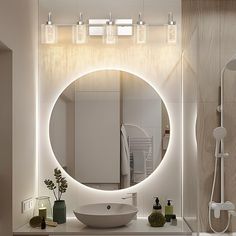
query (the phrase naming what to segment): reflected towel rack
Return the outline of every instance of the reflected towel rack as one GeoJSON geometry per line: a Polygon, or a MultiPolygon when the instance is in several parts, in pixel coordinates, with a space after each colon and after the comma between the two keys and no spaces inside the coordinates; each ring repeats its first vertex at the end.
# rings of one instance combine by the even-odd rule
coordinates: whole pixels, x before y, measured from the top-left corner
{"type": "Polygon", "coordinates": [[[134,183],[140,182],[141,181],[150,175],[153,171],[153,137],[128,137],[128,142],[130,153],[130,165],[131,167],[134,166],[134,153],[138,151],[139,151],[143,152],[144,158],[144,172],[137,171],[133,169],[131,173],[131,179],[132,179],[134,183]]]}

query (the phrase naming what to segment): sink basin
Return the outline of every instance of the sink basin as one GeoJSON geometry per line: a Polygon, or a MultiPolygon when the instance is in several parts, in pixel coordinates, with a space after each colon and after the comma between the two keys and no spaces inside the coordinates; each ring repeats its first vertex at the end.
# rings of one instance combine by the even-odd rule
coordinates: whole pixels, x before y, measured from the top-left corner
{"type": "Polygon", "coordinates": [[[134,217],[137,213],[138,212],[137,208],[131,205],[126,204],[114,203],[98,203],[96,204],[90,204],[81,206],[80,208],[74,211],[74,213],[78,220],[90,227],[97,228],[109,228],[123,226],[129,223],[134,217]]]}

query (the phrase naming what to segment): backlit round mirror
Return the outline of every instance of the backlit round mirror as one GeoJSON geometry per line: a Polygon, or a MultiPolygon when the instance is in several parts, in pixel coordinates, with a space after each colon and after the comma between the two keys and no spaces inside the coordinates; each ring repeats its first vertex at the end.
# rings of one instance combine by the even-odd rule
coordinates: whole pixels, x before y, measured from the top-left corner
{"type": "Polygon", "coordinates": [[[58,161],[68,174],[81,183],[93,188],[107,190],[116,190],[126,188],[139,183],[149,176],[158,166],[162,160],[167,149],[170,135],[169,124],[169,118],[164,103],[156,91],[146,82],[140,78],[132,74],[126,72],[113,70],[105,70],[91,73],[84,76],[69,85],[60,95],[56,102],[51,115],[50,122],[50,139],[52,148],[58,161]]]}

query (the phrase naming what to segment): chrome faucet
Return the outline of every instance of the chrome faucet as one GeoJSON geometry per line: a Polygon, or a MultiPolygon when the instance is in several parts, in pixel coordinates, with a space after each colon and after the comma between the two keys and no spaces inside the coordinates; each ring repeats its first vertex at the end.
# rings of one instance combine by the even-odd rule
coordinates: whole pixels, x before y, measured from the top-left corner
{"type": "MultiPolygon", "coordinates": [[[[126,193],[132,196],[122,197],[122,199],[127,199],[131,198],[132,200],[132,205],[137,208],[137,192],[132,192],[134,193],[126,193]]],[[[137,217],[137,213],[134,218],[136,221],[137,217]]]]}

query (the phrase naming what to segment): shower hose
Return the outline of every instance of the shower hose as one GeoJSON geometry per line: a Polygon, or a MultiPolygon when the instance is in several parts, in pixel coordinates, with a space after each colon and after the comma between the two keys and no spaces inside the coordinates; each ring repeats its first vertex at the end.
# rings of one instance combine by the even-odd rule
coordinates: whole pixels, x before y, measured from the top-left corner
{"type": "MultiPolygon", "coordinates": [[[[228,221],[226,226],[223,230],[219,232],[214,229],[212,225],[211,216],[211,208],[209,205],[208,210],[209,225],[211,229],[214,233],[217,233],[222,234],[220,233],[225,233],[228,228],[230,224],[231,216],[230,212],[228,210],[228,221]]],[[[216,180],[217,169],[218,157],[215,158],[215,163],[214,174],[212,188],[210,200],[210,204],[213,201],[213,197],[215,188],[216,180]]]]}

